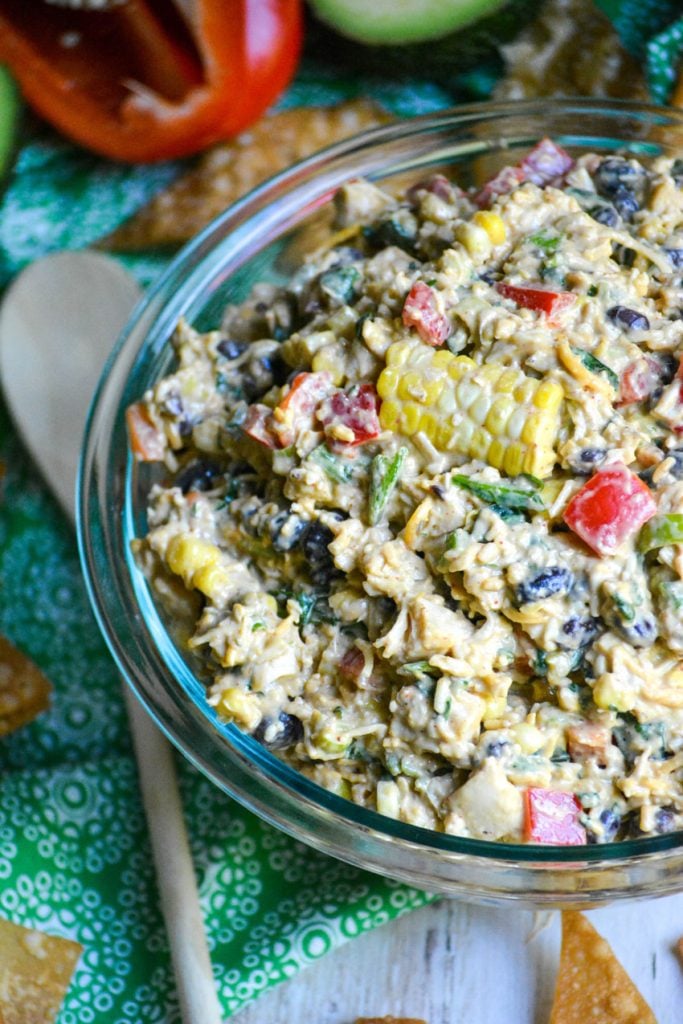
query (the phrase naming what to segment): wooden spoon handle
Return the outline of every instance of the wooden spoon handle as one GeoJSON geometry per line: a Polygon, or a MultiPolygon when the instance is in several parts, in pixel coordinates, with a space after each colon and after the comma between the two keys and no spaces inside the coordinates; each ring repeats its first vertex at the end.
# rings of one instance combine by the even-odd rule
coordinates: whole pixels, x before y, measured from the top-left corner
{"type": "Polygon", "coordinates": [[[163,914],[168,934],[182,1017],[185,1024],[221,1024],[222,1016],[217,998],[200,906],[196,880],[179,792],[174,760],[170,745],[128,686],[124,684],[124,692],[138,769],[140,786],[150,837],[163,914]]]}

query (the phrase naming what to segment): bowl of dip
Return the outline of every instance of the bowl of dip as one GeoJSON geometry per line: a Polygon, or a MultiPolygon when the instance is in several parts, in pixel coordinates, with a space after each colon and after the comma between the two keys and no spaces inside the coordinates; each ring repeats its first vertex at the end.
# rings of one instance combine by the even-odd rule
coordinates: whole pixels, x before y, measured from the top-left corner
{"type": "Polygon", "coordinates": [[[80,475],[79,544],[94,613],[123,675],[178,748],[215,783],[271,823],[328,854],[427,889],[477,900],[570,906],[679,889],[683,856],[683,463],[680,358],[683,342],[683,113],[662,108],[568,100],[468,106],[374,130],[324,151],[273,179],[224,213],[177,257],[136,313],[110,359],[91,410],[80,475]]]}

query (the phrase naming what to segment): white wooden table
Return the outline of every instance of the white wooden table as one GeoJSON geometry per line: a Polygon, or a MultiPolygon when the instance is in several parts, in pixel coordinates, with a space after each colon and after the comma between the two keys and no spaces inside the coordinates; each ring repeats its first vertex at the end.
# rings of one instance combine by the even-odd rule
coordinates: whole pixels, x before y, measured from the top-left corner
{"type": "MultiPolygon", "coordinates": [[[[351,1024],[357,1016],[390,1015],[422,1018],[430,1024],[548,1024],[559,952],[560,926],[558,913],[543,912],[550,923],[534,936],[540,918],[529,911],[510,908],[495,909],[472,906],[443,900],[351,941],[264,996],[232,1018],[233,1024],[351,1024]]],[[[653,1009],[659,1024],[683,1024],[683,969],[672,948],[683,933],[683,894],[658,900],[615,905],[591,912],[588,916],[610,945],[653,1009]]]]}

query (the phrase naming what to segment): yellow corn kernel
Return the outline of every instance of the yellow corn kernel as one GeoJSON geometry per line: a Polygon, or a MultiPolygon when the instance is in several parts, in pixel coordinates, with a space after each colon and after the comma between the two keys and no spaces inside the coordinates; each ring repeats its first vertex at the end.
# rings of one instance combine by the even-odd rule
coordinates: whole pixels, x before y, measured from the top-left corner
{"type": "Polygon", "coordinates": [[[322,347],[314,356],[312,362],[312,369],[316,372],[321,372],[326,371],[330,373],[332,384],[339,387],[343,382],[345,378],[345,370],[344,351],[342,346],[336,345],[322,347]]]}
{"type": "Polygon", "coordinates": [[[599,677],[593,688],[593,699],[597,707],[607,710],[613,708],[620,712],[631,711],[635,705],[635,698],[633,694],[629,693],[619,686],[612,674],[606,673],[599,677]]]}
{"type": "Polygon", "coordinates": [[[387,366],[397,367],[402,365],[407,361],[412,347],[406,343],[398,342],[388,348],[386,359],[387,366]]]}
{"type": "Polygon", "coordinates": [[[491,406],[486,419],[485,424],[494,436],[503,435],[505,434],[506,425],[515,407],[514,402],[506,396],[501,396],[496,399],[491,406]]]}
{"type": "Polygon", "coordinates": [[[378,379],[377,384],[377,390],[380,398],[385,399],[393,397],[396,393],[400,376],[398,370],[392,367],[388,367],[383,370],[378,379]]]}
{"type": "Polygon", "coordinates": [[[401,417],[401,406],[396,402],[389,399],[382,402],[380,412],[380,424],[384,430],[396,430],[401,417]]]}
{"type": "Polygon", "coordinates": [[[435,351],[432,360],[432,366],[437,369],[441,370],[449,366],[456,358],[448,349],[442,348],[435,351]]]}
{"type": "Polygon", "coordinates": [[[533,754],[540,750],[544,745],[546,738],[542,732],[535,726],[527,722],[522,722],[512,727],[511,731],[517,743],[524,754],[533,754]]]}
{"type": "Polygon", "coordinates": [[[225,567],[214,563],[205,566],[194,572],[192,579],[192,586],[200,591],[211,600],[217,601],[221,594],[229,583],[231,575],[225,567]]]}
{"type": "Polygon", "coordinates": [[[555,412],[559,409],[564,396],[563,388],[559,382],[550,379],[546,379],[541,382],[535,392],[533,399],[533,403],[537,408],[555,412]]]}
{"type": "Polygon", "coordinates": [[[506,453],[503,465],[507,474],[511,476],[515,476],[522,472],[524,463],[525,449],[519,442],[513,442],[509,447],[506,453]]]}
{"type": "Polygon", "coordinates": [[[438,426],[436,418],[431,412],[425,412],[421,415],[418,428],[419,432],[423,433],[433,442],[438,426]]]}
{"type": "Polygon", "coordinates": [[[260,723],[262,716],[259,707],[259,700],[255,695],[246,693],[238,687],[230,687],[222,692],[217,706],[217,710],[251,731],[260,723]]]}
{"type": "Polygon", "coordinates": [[[380,780],[377,784],[376,794],[377,804],[377,811],[381,814],[397,819],[399,818],[400,810],[400,792],[396,783],[391,780],[380,780]]]}
{"type": "Polygon", "coordinates": [[[483,424],[486,419],[491,408],[491,395],[486,391],[482,391],[468,410],[468,414],[475,424],[479,425],[483,424]]]}
{"type": "Polygon", "coordinates": [[[458,382],[462,377],[476,365],[469,357],[463,356],[457,356],[448,364],[448,374],[451,379],[458,382]]]}
{"type": "Polygon", "coordinates": [[[455,237],[462,244],[469,254],[475,261],[480,262],[484,260],[490,255],[492,247],[491,240],[486,230],[477,224],[472,222],[466,222],[457,226],[455,230],[455,237]]]}
{"type": "Polygon", "coordinates": [[[497,389],[500,393],[511,394],[519,381],[519,371],[512,369],[504,369],[498,380],[497,389]]]}
{"type": "Polygon", "coordinates": [[[425,382],[424,377],[417,372],[409,372],[405,373],[400,377],[397,388],[397,394],[400,399],[409,399],[414,398],[419,400],[423,400],[425,396],[425,382]]]}
{"type": "Polygon", "coordinates": [[[479,426],[474,432],[469,446],[471,454],[476,458],[486,461],[489,449],[491,445],[492,438],[488,431],[479,426]]]}
{"type": "Polygon", "coordinates": [[[195,571],[216,562],[220,554],[219,550],[215,545],[189,534],[178,534],[169,541],[166,551],[166,560],[171,571],[184,577],[191,578],[195,571]]]}
{"type": "Polygon", "coordinates": [[[544,420],[540,413],[532,413],[526,420],[521,436],[521,440],[525,443],[531,445],[538,442],[540,439],[541,433],[544,427],[544,420]]]}
{"type": "Polygon", "coordinates": [[[419,428],[421,412],[420,406],[412,402],[406,404],[403,409],[403,413],[401,422],[403,432],[411,437],[419,428]]]}
{"type": "Polygon", "coordinates": [[[501,439],[496,437],[492,442],[488,450],[487,459],[488,463],[497,469],[501,469],[504,463],[506,448],[504,443],[501,439]]]}
{"type": "Polygon", "coordinates": [[[496,246],[503,244],[506,239],[506,227],[501,217],[496,213],[489,211],[478,211],[473,218],[473,222],[485,230],[492,244],[496,246]]]}

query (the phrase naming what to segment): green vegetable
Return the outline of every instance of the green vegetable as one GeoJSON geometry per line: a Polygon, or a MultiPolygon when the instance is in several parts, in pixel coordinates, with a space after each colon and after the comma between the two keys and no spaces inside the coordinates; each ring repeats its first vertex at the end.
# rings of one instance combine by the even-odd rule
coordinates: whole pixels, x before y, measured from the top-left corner
{"type": "Polygon", "coordinates": [[[593,355],[586,351],[572,345],[570,347],[572,352],[578,357],[589,372],[597,375],[601,374],[605,376],[609,382],[615,389],[619,389],[619,379],[617,374],[593,355]]]}
{"type": "Polygon", "coordinates": [[[344,483],[350,481],[352,477],[352,467],[347,459],[336,456],[323,444],[314,449],[309,455],[309,459],[322,467],[327,476],[335,482],[344,483]]]}
{"type": "Polygon", "coordinates": [[[683,542],[683,514],[677,513],[671,513],[656,516],[645,524],[639,533],[638,546],[639,550],[643,553],[671,544],[683,542]]]}
{"type": "Polygon", "coordinates": [[[633,605],[625,600],[620,595],[613,593],[609,595],[619,615],[625,623],[634,621],[636,613],[633,605]]]}
{"type": "Polygon", "coordinates": [[[345,36],[362,43],[378,45],[412,43],[440,38],[504,7],[505,0],[376,0],[371,5],[363,0],[311,0],[311,7],[321,19],[345,36]]]}
{"type": "Polygon", "coordinates": [[[371,525],[376,525],[379,521],[387,503],[398,482],[408,451],[407,447],[402,447],[390,458],[380,454],[374,457],[371,465],[369,503],[369,521],[371,525]]]}
{"type": "Polygon", "coordinates": [[[426,675],[431,676],[439,676],[438,670],[432,667],[428,661],[417,661],[419,662],[406,663],[398,670],[398,674],[407,674],[419,677],[426,675]]]}
{"type": "Polygon", "coordinates": [[[453,483],[472,493],[492,506],[499,506],[509,509],[518,509],[539,511],[546,508],[536,486],[533,490],[509,486],[505,484],[491,484],[480,481],[476,481],[467,476],[461,474],[457,474],[452,477],[453,483]]]}
{"type": "Polygon", "coordinates": [[[548,253],[554,253],[561,241],[562,235],[551,235],[543,231],[529,237],[529,241],[535,246],[548,253]]]}
{"type": "Polygon", "coordinates": [[[363,236],[370,245],[378,249],[382,249],[392,245],[402,249],[411,255],[414,251],[416,236],[399,219],[390,218],[364,227],[362,231],[363,236]]]}
{"type": "Polygon", "coordinates": [[[12,78],[4,68],[0,67],[0,179],[4,179],[11,166],[16,149],[21,103],[18,90],[12,78]]]}
{"type": "Polygon", "coordinates": [[[328,297],[340,304],[351,304],[356,297],[361,278],[360,272],[354,266],[343,266],[330,269],[322,274],[320,278],[320,288],[328,297]]]}

